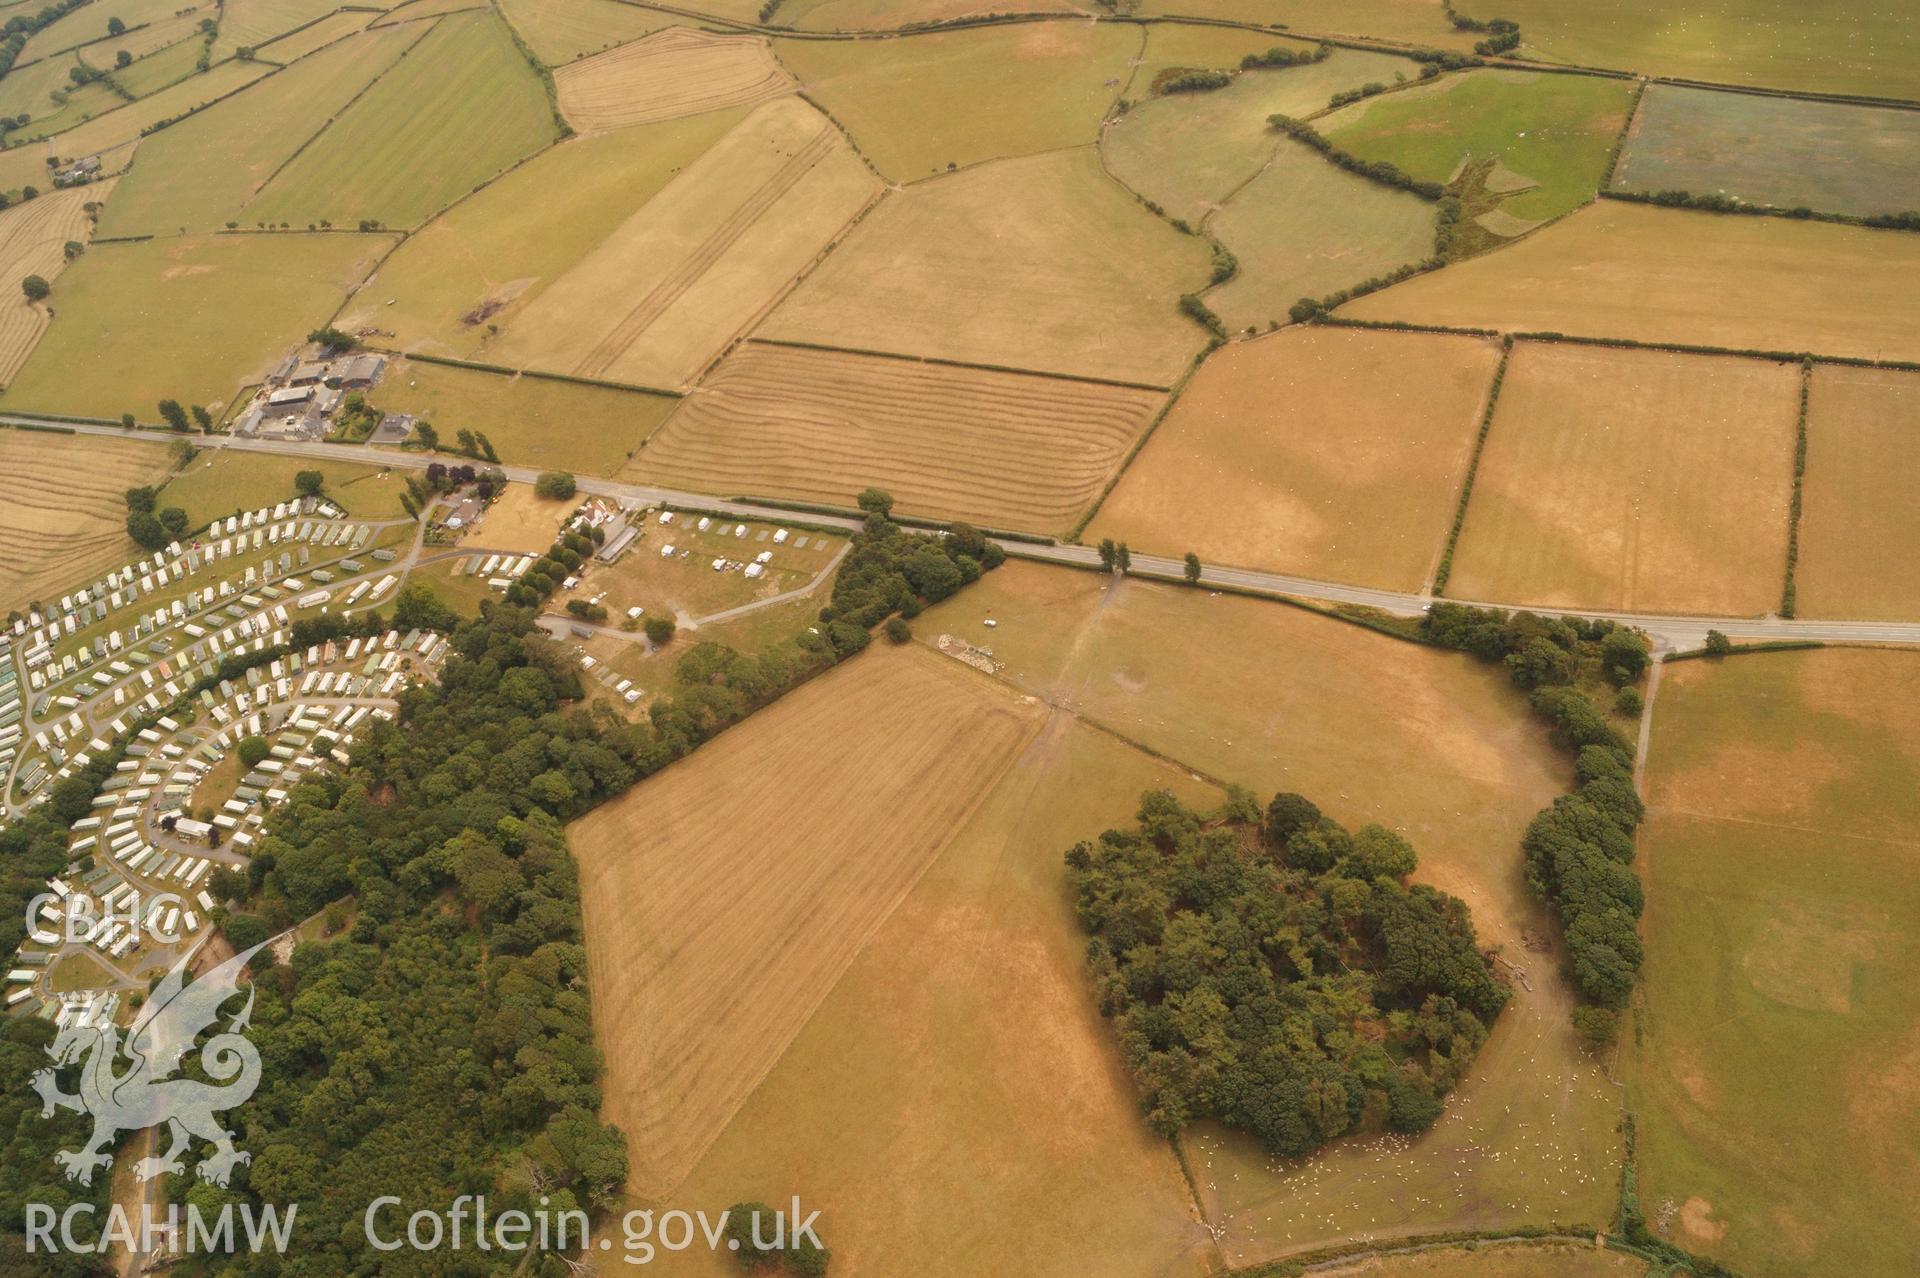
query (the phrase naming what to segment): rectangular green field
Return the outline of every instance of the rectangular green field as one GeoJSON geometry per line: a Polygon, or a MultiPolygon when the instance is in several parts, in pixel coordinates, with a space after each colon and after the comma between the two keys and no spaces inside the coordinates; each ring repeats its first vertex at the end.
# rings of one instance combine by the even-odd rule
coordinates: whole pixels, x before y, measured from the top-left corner
{"type": "Polygon", "coordinates": [[[1882,0],[1829,0],[1814,6],[1799,0],[1609,0],[1469,0],[1458,8],[1477,18],[1505,17],[1518,23],[1524,40],[1520,54],[1581,65],[1729,84],[1821,93],[1920,98],[1920,30],[1905,7],[1882,0]]]}
{"type": "Polygon", "coordinates": [[[1753,204],[1860,215],[1920,210],[1920,111],[1655,85],[1648,90],[1614,178],[1617,188],[1634,191],[1686,190],[1697,194],[1725,194],[1753,204]]]}
{"type": "Polygon", "coordinates": [[[130,67],[113,71],[113,80],[121,89],[137,98],[143,98],[177,83],[197,73],[199,56],[206,46],[204,40],[190,36],[136,60],[130,67]]]}
{"type": "Polygon", "coordinates": [[[1062,20],[985,27],[883,40],[776,40],[775,54],[800,81],[804,91],[845,127],[858,147],[889,179],[903,183],[996,157],[1025,155],[1097,141],[1101,120],[1116,98],[1141,45],[1141,33],[1127,26],[1062,20]]]}
{"type": "Polygon", "coordinates": [[[319,471],[324,478],[324,494],[355,518],[377,520],[405,518],[399,499],[407,493],[404,478],[380,468],[341,461],[323,461],[222,448],[205,452],[165,484],[159,505],[181,507],[189,513],[189,528],[202,528],[214,519],[284,501],[296,495],[294,476],[301,471],[319,471]]]}
{"type": "MultiPolygon", "coordinates": [[[[213,53],[216,59],[231,56],[240,48],[258,49],[269,42],[323,18],[341,8],[341,0],[223,0],[220,24],[213,53]]],[[[369,7],[384,9],[391,6],[383,0],[375,0],[369,7]]]]}
{"type": "Polygon", "coordinates": [[[276,172],[420,35],[417,28],[403,27],[351,37],[273,73],[249,89],[144,140],[137,163],[102,214],[99,234],[113,237],[215,230],[241,218],[241,209],[276,172]]]}
{"type": "MultiPolygon", "coordinates": [[[[345,226],[371,220],[384,225],[414,227],[504,169],[555,140],[557,128],[540,81],[497,17],[482,13],[442,18],[406,55],[336,119],[247,205],[241,220],[308,224],[319,221],[345,226]]],[[[413,34],[424,28],[405,23],[395,30],[413,34]]]]}
{"type": "Polygon", "coordinates": [[[464,358],[486,359],[491,339],[549,286],[600,244],[746,114],[743,110],[730,110],[569,140],[543,153],[412,234],[348,308],[340,322],[348,328],[377,328],[396,335],[390,339],[399,348],[464,358]],[[539,207],[540,234],[528,234],[528,209],[539,207]]]}
{"type": "Polygon", "coordinates": [[[444,441],[451,444],[458,429],[470,429],[486,434],[503,463],[610,476],[623,465],[681,401],[670,397],[528,376],[512,376],[421,362],[395,361],[369,395],[370,402],[388,412],[410,413],[433,423],[444,441]]]}
{"type": "MultiPolygon", "coordinates": [[[[117,18],[130,29],[171,18],[183,9],[198,9],[202,7],[200,0],[93,0],[71,11],[31,35],[18,55],[22,62],[38,59],[94,41],[107,39],[110,22],[117,18]]],[[[213,16],[214,5],[205,5],[205,16],[213,16]]]]}
{"type": "Polygon", "coordinates": [[[1492,159],[1499,164],[1488,184],[1493,193],[1514,192],[1498,204],[1507,215],[1534,222],[1559,217],[1591,198],[1604,181],[1611,149],[1626,121],[1633,86],[1623,81],[1596,77],[1480,69],[1353,105],[1319,123],[1320,131],[1339,146],[1367,160],[1385,160],[1420,180],[1449,183],[1463,165],[1492,159]]]}
{"type": "Polygon", "coordinates": [[[1911,652],[1831,649],[1689,663],[1668,669],[1656,699],[1641,860],[1647,887],[1645,993],[1625,1071],[1638,1121],[1639,1198],[1648,1218],[1666,1220],[1672,1240],[1754,1278],[1897,1278],[1911,1273],[1920,1214],[1910,1189],[1920,1171],[1920,998],[1912,980],[1920,952],[1920,657],[1911,652]]]}
{"type": "Polygon", "coordinates": [[[1562,344],[1516,345],[1481,459],[1455,555],[1449,592],[1460,599],[1631,612],[1758,616],[1777,607],[1784,578],[1798,401],[1798,369],[1786,363],[1562,344]]]}
{"type": "Polygon", "coordinates": [[[130,411],[146,422],[156,419],[156,402],[165,397],[218,409],[243,385],[254,381],[330,316],[391,242],[385,236],[289,234],[222,236],[94,246],[61,275],[55,297],[57,317],[14,382],[0,398],[0,408],[117,418],[130,411]]]}
{"type": "Polygon", "coordinates": [[[1910,622],[1920,617],[1920,504],[1914,501],[1914,479],[1920,472],[1920,374],[1822,365],[1814,371],[1809,400],[1807,469],[1803,482],[1803,509],[1796,588],[1800,616],[1910,622]]]}
{"type": "Polygon", "coordinates": [[[1920,235],[1766,217],[1659,208],[1603,199],[1505,249],[1425,275],[1342,306],[1341,313],[1355,318],[1637,339],[1642,341],[1906,360],[1920,348],[1920,235]]]}

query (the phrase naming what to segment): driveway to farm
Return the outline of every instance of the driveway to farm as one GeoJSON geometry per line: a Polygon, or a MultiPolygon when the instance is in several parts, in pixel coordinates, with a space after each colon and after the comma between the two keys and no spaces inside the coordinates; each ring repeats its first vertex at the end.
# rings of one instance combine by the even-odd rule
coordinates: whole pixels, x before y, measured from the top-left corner
{"type": "MultiPolygon", "coordinates": [[[[1770,641],[1792,640],[1920,645],[1920,623],[1893,623],[1791,620],[1774,617],[1721,618],[1534,608],[1543,615],[1605,617],[1646,630],[1660,647],[1678,650],[1699,647],[1711,628],[1737,640],[1770,641]]],[[[1258,570],[1206,565],[1201,584],[1377,609],[1398,616],[1417,616],[1436,600],[1430,595],[1395,592],[1338,584],[1258,570]]],[[[582,493],[758,521],[800,521],[852,531],[861,526],[859,520],[578,475],[575,484],[582,493]]],[[[268,440],[228,436],[186,436],[196,446],[359,463],[398,469],[423,470],[435,461],[460,464],[468,460],[371,446],[268,440]]],[[[1091,547],[996,539],[1009,555],[1083,568],[1099,566],[1098,553],[1091,547]]],[[[1182,560],[1135,553],[1131,561],[1135,574],[1183,580],[1182,560]]],[[[61,422],[58,427],[81,434],[115,438],[154,437],[158,432],[129,432],[122,427],[61,422]]],[[[531,483],[542,473],[537,468],[501,466],[510,480],[531,483]]],[[[0,422],[45,428],[45,420],[0,416],[0,422]]],[[[1527,605],[1449,599],[1447,601],[1513,609],[1527,605]]]]}

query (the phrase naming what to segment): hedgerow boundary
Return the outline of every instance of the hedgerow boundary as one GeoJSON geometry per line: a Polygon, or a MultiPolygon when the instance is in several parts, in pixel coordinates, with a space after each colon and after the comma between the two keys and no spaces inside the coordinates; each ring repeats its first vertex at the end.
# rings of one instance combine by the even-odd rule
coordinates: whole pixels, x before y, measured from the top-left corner
{"type": "Polygon", "coordinates": [[[1513,339],[1509,337],[1503,340],[1502,354],[1491,383],[1467,469],[1463,479],[1453,519],[1428,592],[1435,597],[1443,596],[1450,576],[1454,555],[1464,524],[1478,469],[1490,431],[1513,350],[1513,339]]]}

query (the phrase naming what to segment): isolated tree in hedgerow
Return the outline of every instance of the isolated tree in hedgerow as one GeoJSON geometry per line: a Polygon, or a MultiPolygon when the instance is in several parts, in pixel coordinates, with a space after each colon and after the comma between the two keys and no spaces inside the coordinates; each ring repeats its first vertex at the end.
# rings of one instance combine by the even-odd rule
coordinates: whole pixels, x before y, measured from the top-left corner
{"type": "Polygon", "coordinates": [[[308,469],[295,472],[294,481],[296,492],[302,496],[317,496],[323,491],[325,482],[323,473],[317,470],[308,469]]]}
{"type": "Polygon", "coordinates": [[[894,499],[890,493],[874,487],[870,487],[857,494],[856,501],[858,508],[870,515],[878,515],[884,518],[890,517],[894,504],[894,499]]]}
{"type": "Polygon", "coordinates": [[[1131,571],[1131,557],[1129,548],[1125,542],[1121,542],[1116,545],[1114,559],[1115,567],[1122,575],[1131,571]]]}
{"type": "Polygon", "coordinates": [[[134,60],[130,51],[123,49],[116,54],[116,69],[124,69],[132,65],[134,60]]]}
{"type": "Polygon", "coordinates": [[[554,500],[565,500],[574,497],[577,490],[575,477],[571,473],[560,471],[549,471],[541,474],[536,481],[535,488],[536,495],[542,498],[554,500]]]}
{"type": "Polygon", "coordinates": [[[1118,548],[1114,540],[1110,539],[1104,539],[1098,544],[1097,551],[1103,567],[1109,574],[1116,569],[1118,548]]]}
{"type": "Polygon", "coordinates": [[[172,430],[183,433],[189,431],[190,427],[187,412],[178,400],[166,399],[159,402],[158,407],[159,414],[172,430]]]}
{"type": "Polygon", "coordinates": [[[123,19],[117,16],[109,18],[107,26],[109,36],[116,37],[125,34],[127,28],[123,19]]]}
{"type": "Polygon", "coordinates": [[[40,302],[50,295],[51,287],[47,280],[36,274],[30,274],[22,280],[22,290],[24,295],[29,302],[40,302]]]}
{"type": "Polygon", "coordinates": [[[888,620],[884,628],[885,635],[893,644],[904,644],[910,640],[912,636],[911,628],[906,619],[897,616],[888,620]]]}
{"type": "Polygon", "coordinates": [[[1196,553],[1190,551],[1186,553],[1184,563],[1184,574],[1187,581],[1190,585],[1198,585],[1202,574],[1202,564],[1196,553]]]}
{"type": "Polygon", "coordinates": [[[212,434],[214,427],[214,421],[209,411],[204,405],[194,404],[191,409],[192,418],[203,434],[212,434]]]}
{"type": "Polygon", "coordinates": [[[1732,645],[1728,636],[1718,630],[1709,630],[1706,635],[1705,650],[1707,654],[1717,657],[1728,655],[1732,650],[1732,645]]]}

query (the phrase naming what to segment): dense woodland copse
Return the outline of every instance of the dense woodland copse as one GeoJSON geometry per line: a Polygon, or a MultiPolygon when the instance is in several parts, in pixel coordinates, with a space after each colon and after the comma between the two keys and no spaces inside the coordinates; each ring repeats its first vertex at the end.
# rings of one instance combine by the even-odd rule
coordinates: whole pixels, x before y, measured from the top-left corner
{"type": "Polygon", "coordinates": [[[1143,796],[1136,829],[1107,832],[1066,854],[1079,916],[1093,937],[1086,956],[1102,1014],[1112,1019],[1152,1127],[1169,1137],[1203,1116],[1249,1131],[1277,1155],[1301,1157],[1344,1135],[1372,1130],[1421,1131],[1439,1116],[1442,1096],[1463,1077],[1509,994],[1480,952],[1465,903],[1427,886],[1406,883],[1418,859],[1404,838],[1376,824],[1350,832],[1298,795],[1280,793],[1262,815],[1250,795],[1236,793],[1221,813],[1205,817],[1158,791],[1143,796]]]}

